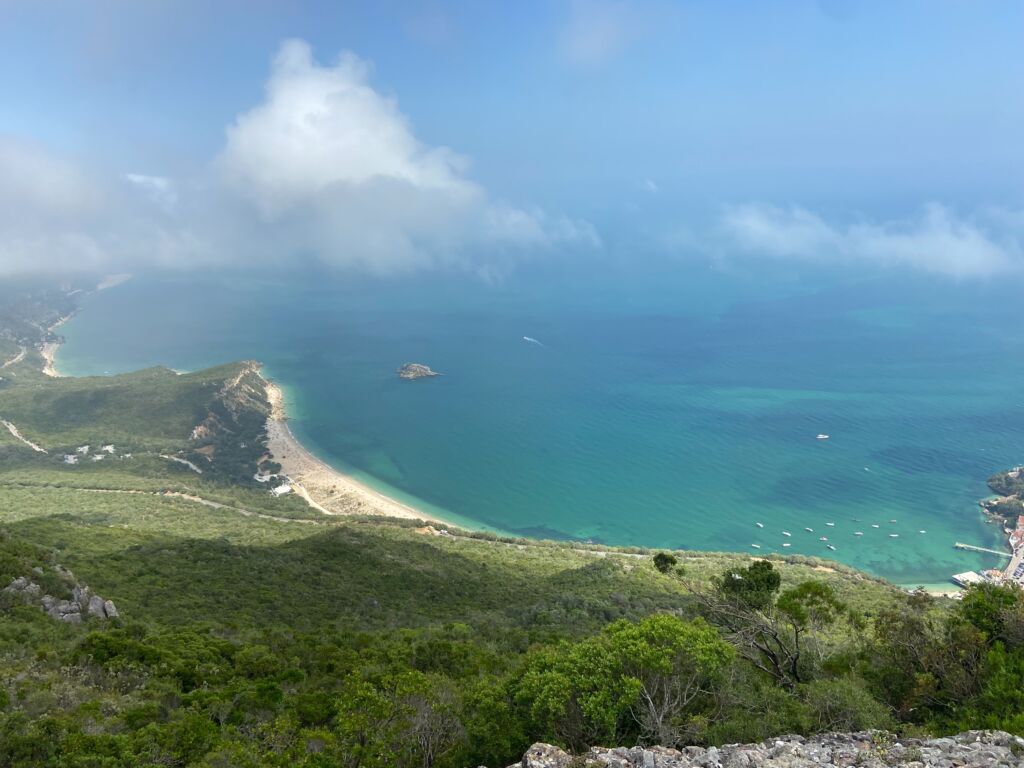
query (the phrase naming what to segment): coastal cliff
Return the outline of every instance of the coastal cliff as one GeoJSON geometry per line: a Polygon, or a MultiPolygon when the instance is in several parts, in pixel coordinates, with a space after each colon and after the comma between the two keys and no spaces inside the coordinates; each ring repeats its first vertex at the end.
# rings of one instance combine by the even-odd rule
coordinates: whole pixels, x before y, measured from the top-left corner
{"type": "Polygon", "coordinates": [[[1024,514],[1024,467],[1018,467],[999,473],[989,478],[987,482],[990,489],[996,494],[996,498],[982,501],[981,505],[986,513],[1003,518],[1008,522],[1015,522],[1015,518],[1019,515],[1024,514]]]}
{"type": "Polygon", "coordinates": [[[969,731],[951,738],[921,739],[900,739],[884,731],[824,734],[811,738],[789,735],[752,744],[727,745],[719,748],[688,747],[678,750],[661,747],[593,748],[583,755],[573,756],[554,746],[542,743],[534,744],[520,761],[508,768],[806,768],[822,766],[876,768],[946,768],[953,765],[968,768],[1008,768],[1021,765],[1024,760],[1024,739],[1002,731],[969,731]]]}
{"type": "Polygon", "coordinates": [[[1019,466],[992,476],[987,481],[989,488],[997,495],[993,498],[983,499],[979,503],[984,513],[1006,527],[1012,527],[1017,525],[1018,517],[1024,514],[1024,468],[1019,466]]]}

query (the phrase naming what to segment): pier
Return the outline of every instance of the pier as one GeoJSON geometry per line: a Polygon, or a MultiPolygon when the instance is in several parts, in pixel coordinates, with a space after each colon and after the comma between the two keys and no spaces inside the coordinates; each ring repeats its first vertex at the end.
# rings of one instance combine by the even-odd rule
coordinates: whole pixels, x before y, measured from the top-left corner
{"type": "Polygon", "coordinates": [[[983,547],[976,546],[960,542],[956,542],[954,546],[958,549],[974,551],[987,553],[1003,557],[1010,558],[1012,557],[1011,553],[1005,552],[983,547]]]}

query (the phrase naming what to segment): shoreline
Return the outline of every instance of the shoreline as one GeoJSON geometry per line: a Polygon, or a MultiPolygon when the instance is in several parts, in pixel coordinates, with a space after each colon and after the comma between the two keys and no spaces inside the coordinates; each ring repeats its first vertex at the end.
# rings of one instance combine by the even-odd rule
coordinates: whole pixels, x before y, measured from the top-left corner
{"type": "MultiPolygon", "coordinates": [[[[37,348],[43,360],[43,364],[42,373],[48,377],[57,378],[64,376],[55,368],[55,357],[57,351],[62,342],[58,340],[44,342],[37,348]]],[[[74,311],[64,316],[46,329],[48,333],[53,333],[74,315],[74,311]]]]}
{"type": "MultiPolygon", "coordinates": [[[[324,514],[342,516],[376,516],[424,522],[423,533],[439,534],[446,528],[467,528],[467,523],[432,513],[392,497],[332,467],[305,447],[290,429],[283,391],[278,385],[256,370],[266,389],[266,396],[271,412],[266,419],[267,451],[282,468],[280,473],[292,487],[293,491],[310,506],[324,514]]],[[[958,597],[965,591],[950,579],[950,583],[935,583],[911,586],[889,582],[899,589],[912,591],[915,587],[937,597],[958,597]]],[[[64,377],[55,366],[55,356],[62,342],[58,340],[44,342],[36,347],[44,363],[42,373],[49,377],[64,377]]],[[[75,315],[73,311],[46,329],[52,333],[75,315]]],[[[107,285],[97,285],[96,291],[119,284],[130,277],[125,275],[107,285]]],[[[469,529],[476,528],[469,522],[469,529]]]]}
{"type": "Polygon", "coordinates": [[[63,376],[57,370],[55,366],[55,357],[59,342],[45,342],[39,349],[40,354],[44,362],[42,373],[48,377],[57,378],[63,376]]]}
{"type": "Polygon", "coordinates": [[[281,473],[286,476],[294,491],[316,509],[329,515],[373,515],[428,522],[443,526],[455,525],[388,496],[333,468],[310,452],[295,436],[288,425],[284,396],[280,387],[260,374],[265,386],[271,412],[266,421],[267,435],[267,451],[282,468],[281,473]]]}
{"type": "MultiPolygon", "coordinates": [[[[42,342],[37,348],[43,360],[42,373],[48,377],[59,378],[65,376],[57,370],[55,362],[56,353],[61,343],[58,336],[58,340],[42,342]]],[[[85,290],[86,294],[99,292],[123,284],[133,277],[128,273],[118,273],[104,276],[91,291],[85,290]]],[[[78,310],[77,301],[76,306],[68,315],[63,316],[47,328],[46,332],[52,334],[61,326],[73,317],[78,310]]],[[[66,294],[69,296],[83,292],[79,289],[66,294]]]]}
{"type": "MultiPolygon", "coordinates": [[[[289,428],[283,392],[276,384],[258,372],[264,384],[271,412],[266,421],[268,451],[274,460],[282,466],[281,474],[286,476],[294,491],[312,507],[327,515],[372,515],[426,522],[443,528],[461,526],[393,498],[335,469],[317,457],[302,444],[289,428]]],[[[56,353],[62,343],[59,338],[42,343],[36,348],[43,360],[42,374],[52,378],[64,377],[56,368],[56,353]]],[[[96,291],[122,284],[131,275],[116,275],[97,286],[96,291]]],[[[46,329],[48,333],[53,333],[76,313],[71,312],[46,329]]],[[[432,528],[428,532],[439,533],[432,528]]]]}

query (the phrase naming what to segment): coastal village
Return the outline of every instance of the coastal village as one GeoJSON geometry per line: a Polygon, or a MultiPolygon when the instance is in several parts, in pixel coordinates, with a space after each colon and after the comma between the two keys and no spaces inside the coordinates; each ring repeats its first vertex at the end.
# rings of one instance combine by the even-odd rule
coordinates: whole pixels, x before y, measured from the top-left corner
{"type": "MultiPolygon", "coordinates": [[[[994,568],[979,571],[972,571],[956,574],[952,577],[954,582],[964,587],[982,583],[1003,584],[1015,584],[1024,589],[1024,502],[1019,495],[1011,494],[981,501],[980,506],[991,521],[1003,523],[1003,530],[1007,534],[1010,551],[1010,561],[1004,569],[994,568]],[[1009,510],[1020,510],[1015,518],[1007,514],[1009,510]]],[[[1017,466],[1005,473],[1002,478],[1011,483],[1020,484],[1024,479],[1024,466],[1017,466]]],[[[958,548],[990,551],[983,548],[957,544],[958,548]]]]}

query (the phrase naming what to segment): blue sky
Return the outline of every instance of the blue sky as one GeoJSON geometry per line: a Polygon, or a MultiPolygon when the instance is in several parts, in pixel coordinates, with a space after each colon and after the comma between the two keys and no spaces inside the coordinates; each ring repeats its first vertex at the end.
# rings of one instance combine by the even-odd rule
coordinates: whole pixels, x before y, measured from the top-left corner
{"type": "Polygon", "coordinates": [[[768,224],[799,229],[802,210],[847,241],[850,226],[926,228],[929,204],[941,205],[951,221],[979,227],[988,240],[1019,246],[1016,218],[1022,202],[1024,111],[1024,4],[1013,2],[800,1],[779,3],[585,0],[504,3],[380,2],[8,2],[0,3],[0,133],[26,140],[93,173],[145,175],[187,185],[207,173],[225,149],[227,128],[264,100],[273,60],[287,39],[306,42],[314,67],[331,68],[343,50],[357,55],[365,68],[361,81],[384,100],[393,99],[412,136],[426,148],[448,147],[460,156],[458,172],[491,201],[591,225],[596,231],[641,232],[689,242],[696,222],[726,212],[726,222],[756,203],[768,224]]]}

